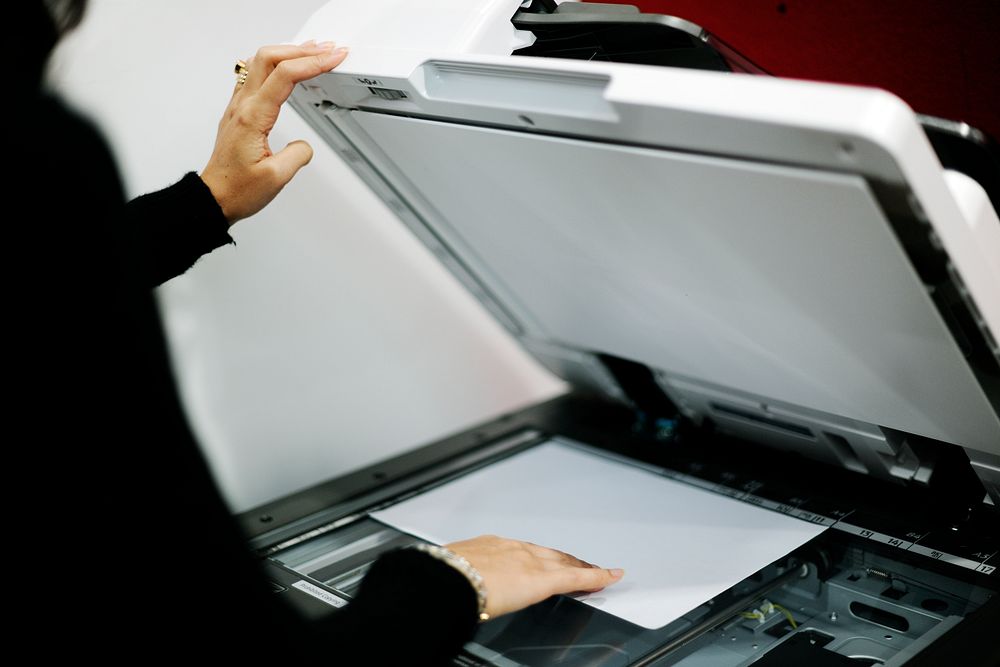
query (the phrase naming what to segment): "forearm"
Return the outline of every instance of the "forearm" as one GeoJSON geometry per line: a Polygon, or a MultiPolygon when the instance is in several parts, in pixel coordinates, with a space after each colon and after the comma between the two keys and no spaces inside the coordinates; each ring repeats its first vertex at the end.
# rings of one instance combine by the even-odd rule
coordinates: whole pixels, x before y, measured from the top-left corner
{"type": "Polygon", "coordinates": [[[229,224],[209,189],[196,173],[191,172],[169,188],[135,198],[125,206],[122,222],[127,254],[133,257],[140,276],[147,287],[154,287],[186,271],[203,255],[232,241],[228,231],[229,224]]]}

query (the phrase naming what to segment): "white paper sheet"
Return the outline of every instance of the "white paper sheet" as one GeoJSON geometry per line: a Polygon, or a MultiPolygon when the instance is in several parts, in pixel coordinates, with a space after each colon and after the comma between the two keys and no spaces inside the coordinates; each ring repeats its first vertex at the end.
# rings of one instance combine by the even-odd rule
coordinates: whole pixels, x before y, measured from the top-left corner
{"type": "Polygon", "coordinates": [[[621,567],[627,572],[622,582],[582,599],[589,604],[645,628],[661,628],[823,532],[825,528],[677,482],[648,471],[553,440],[376,513],[371,516],[398,529],[441,545],[483,534],[495,534],[557,548],[603,567],[621,567]]]}

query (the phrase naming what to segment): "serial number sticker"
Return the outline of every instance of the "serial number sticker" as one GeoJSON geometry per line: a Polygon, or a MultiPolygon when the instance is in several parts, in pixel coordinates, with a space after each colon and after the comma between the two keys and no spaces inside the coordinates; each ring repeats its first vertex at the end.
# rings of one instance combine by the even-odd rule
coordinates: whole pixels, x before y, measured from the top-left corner
{"type": "Polygon", "coordinates": [[[382,99],[389,100],[394,100],[407,99],[407,94],[403,90],[383,88],[371,86],[367,88],[374,95],[382,99]]]}
{"type": "Polygon", "coordinates": [[[348,601],[328,591],[308,582],[301,580],[291,585],[295,588],[315,598],[332,606],[340,608],[346,606],[348,601]]]}

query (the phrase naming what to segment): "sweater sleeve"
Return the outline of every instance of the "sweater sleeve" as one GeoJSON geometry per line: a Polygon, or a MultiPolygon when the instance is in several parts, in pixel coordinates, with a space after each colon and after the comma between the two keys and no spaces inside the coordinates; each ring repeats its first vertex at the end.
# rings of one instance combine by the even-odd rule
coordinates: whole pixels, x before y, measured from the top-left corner
{"type": "Polygon", "coordinates": [[[121,230],[123,195],[111,153],[95,128],[49,96],[38,94],[14,106],[12,148],[14,210],[37,213],[10,225],[12,254],[11,310],[19,324],[10,331],[12,358],[4,369],[18,389],[13,404],[16,425],[40,430],[52,447],[18,447],[9,452],[8,467],[47,493],[48,503],[34,503],[10,518],[9,527],[37,547],[39,572],[56,572],[65,567],[65,545],[102,545],[124,540],[135,557],[109,559],[106,548],[79,548],[74,553],[74,567],[81,572],[112,572],[121,584],[102,587],[100,608],[53,616],[51,599],[29,580],[8,585],[7,600],[26,619],[45,618],[61,639],[43,647],[58,663],[93,657],[103,664],[135,664],[137,655],[154,654],[163,664],[197,664],[431,665],[445,663],[475,631],[476,593],[460,573],[422,552],[388,552],[374,564],[351,605],[313,622],[272,592],[258,555],[250,552],[188,427],[174,382],[157,308],[143,280],[153,284],[183,271],[203,253],[229,241],[224,219],[208,190],[193,173],[172,187],[131,202],[121,230]],[[48,529],[48,505],[81,505],[87,511],[69,512],[57,531],[48,529]],[[137,603],[139,581],[148,583],[149,604],[137,603]],[[173,548],[165,542],[164,525],[177,533],[171,540],[190,549],[173,548]],[[58,186],[41,202],[38,188],[55,180],[58,186]],[[97,447],[79,446],[97,437],[97,447]]]}
{"type": "Polygon", "coordinates": [[[208,187],[196,173],[192,172],[168,188],[136,198],[125,206],[123,217],[124,233],[128,241],[128,251],[135,256],[137,269],[146,287],[154,287],[185,272],[203,255],[223,245],[234,242],[228,232],[228,222],[208,187]]]}
{"type": "Polygon", "coordinates": [[[330,646],[330,655],[344,660],[335,664],[446,665],[472,637],[477,626],[478,606],[475,591],[464,576],[451,566],[425,553],[410,548],[387,553],[374,563],[362,583],[357,596],[344,610],[314,622],[313,627],[320,645],[330,646]]]}

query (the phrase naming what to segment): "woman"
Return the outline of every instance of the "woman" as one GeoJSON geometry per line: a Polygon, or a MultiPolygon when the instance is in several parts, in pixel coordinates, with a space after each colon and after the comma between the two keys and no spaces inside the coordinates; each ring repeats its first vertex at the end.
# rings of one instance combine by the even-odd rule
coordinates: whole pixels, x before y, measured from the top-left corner
{"type": "Polygon", "coordinates": [[[263,208],[311,157],[309,145],[298,141],[273,154],[266,138],[294,85],[337,66],[346,53],[330,44],[265,47],[250,60],[221,122],[213,155],[200,175],[190,173],[174,186],[126,204],[111,154],[95,129],[40,87],[44,64],[59,35],[79,21],[84,3],[78,0],[28,0],[26,16],[15,22],[10,170],[14,174],[9,209],[24,218],[13,221],[8,251],[11,316],[9,395],[13,396],[11,433],[21,434],[7,452],[19,491],[8,503],[7,533],[16,539],[8,599],[22,642],[41,628],[47,640],[31,642],[39,658],[97,656],[109,663],[202,658],[263,663],[269,659],[340,664],[445,664],[471,636],[481,614],[496,617],[558,593],[599,589],[620,579],[622,572],[595,568],[561,552],[493,536],[448,545],[449,554],[400,549],[376,561],[355,600],[343,611],[314,622],[300,617],[273,595],[221,499],[180,408],[150,288],[186,270],[200,255],[231,241],[227,227],[263,208]],[[453,553],[466,560],[457,567],[453,553]]]}

